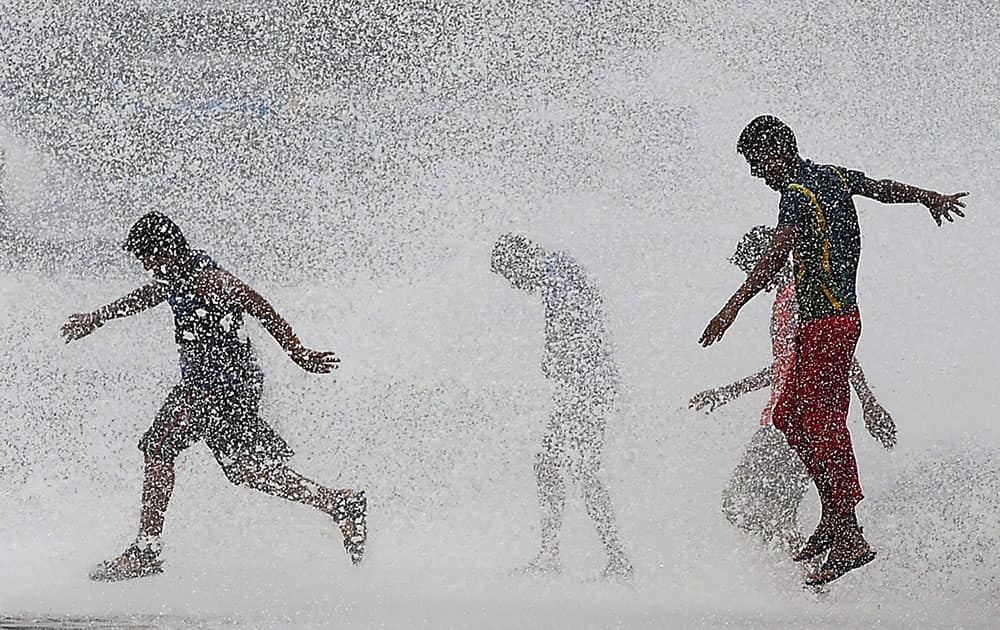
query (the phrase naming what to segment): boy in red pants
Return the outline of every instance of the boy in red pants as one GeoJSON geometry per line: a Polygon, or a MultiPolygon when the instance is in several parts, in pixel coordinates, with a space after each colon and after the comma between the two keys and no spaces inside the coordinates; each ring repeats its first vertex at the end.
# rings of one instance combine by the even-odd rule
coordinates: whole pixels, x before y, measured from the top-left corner
{"type": "Polygon", "coordinates": [[[857,215],[852,195],[862,195],[884,203],[922,203],[940,227],[943,218],[953,222],[952,213],[962,217],[963,193],[946,195],[890,180],[872,180],[859,171],[814,163],[799,156],[793,130],[773,116],[760,116],[749,123],[739,138],[736,150],[746,158],[752,175],[763,179],[768,186],[781,194],[777,229],[768,250],[743,284],[707,326],[699,341],[705,348],[720,339],[746,303],[776,276],[792,253],[799,318],[795,336],[795,370],[771,413],[774,424],[801,458],[818,491],[823,508],[819,526],[794,558],[800,562],[829,552],[824,565],[806,580],[809,585],[825,584],[871,561],[876,554],[864,538],[854,510],[863,496],[846,419],[850,400],[849,374],[861,327],[855,288],[861,241],[857,215]]]}
{"type": "MultiPolygon", "coordinates": [[[[799,509],[810,483],[810,476],[797,453],[788,443],[783,433],[773,425],[774,407],[781,399],[795,371],[798,311],[791,263],[785,265],[764,291],[776,293],[770,324],[773,362],[757,372],[727,385],[700,392],[691,398],[690,407],[710,412],[748,393],[770,387],[770,400],[760,417],[760,427],[753,437],[723,494],[722,510],[730,523],[796,555],[804,543],[798,521],[799,509]]],[[[854,357],[849,380],[861,404],[865,426],[871,435],[889,450],[896,444],[896,426],[891,416],[880,404],[869,386],[861,365],[854,357]]],[[[774,236],[774,228],[761,225],[753,228],[742,238],[730,260],[746,274],[750,274],[768,248],[774,236]]]]}

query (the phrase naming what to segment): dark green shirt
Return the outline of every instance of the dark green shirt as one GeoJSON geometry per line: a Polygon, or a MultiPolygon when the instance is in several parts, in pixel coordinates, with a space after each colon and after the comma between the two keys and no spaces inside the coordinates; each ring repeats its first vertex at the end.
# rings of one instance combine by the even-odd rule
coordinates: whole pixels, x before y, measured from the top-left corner
{"type": "Polygon", "coordinates": [[[793,257],[794,261],[796,290],[801,322],[847,312],[857,306],[856,278],[861,246],[861,240],[857,214],[852,195],[861,193],[866,179],[864,173],[830,165],[821,165],[805,160],[789,186],[780,195],[778,227],[794,227],[793,257]]]}

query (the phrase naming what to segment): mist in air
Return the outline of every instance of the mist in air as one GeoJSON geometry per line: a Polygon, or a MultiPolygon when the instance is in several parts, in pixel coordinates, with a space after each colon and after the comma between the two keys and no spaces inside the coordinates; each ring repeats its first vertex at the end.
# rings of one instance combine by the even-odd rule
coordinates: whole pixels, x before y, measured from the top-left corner
{"type": "MultiPolygon", "coordinates": [[[[945,2],[743,2],[376,2],[365,4],[311,2],[13,2],[0,2],[0,563],[0,618],[67,617],[171,627],[990,627],[1000,612],[1000,433],[995,396],[1000,338],[995,324],[999,229],[993,218],[1000,131],[997,32],[1000,7],[945,2]],[[817,595],[802,590],[798,566],[726,522],[720,496],[758,423],[767,392],[748,395],[708,416],[687,408],[691,395],[755,372],[770,362],[770,295],[754,299],[720,343],[705,351],[696,343],[705,325],[745,276],[727,260],[747,228],[776,221],[778,196],[751,175],[734,145],[745,123],[763,112],[779,116],[795,130],[802,156],[948,193],[969,190],[967,218],[938,229],[923,207],[857,199],[863,242],[858,282],[863,331],[857,352],[873,390],[898,423],[899,443],[890,453],[867,436],[855,399],[849,419],[866,497],[857,510],[878,559],[817,595]],[[179,376],[169,308],[109,323],[80,343],[64,344],[58,329],[70,313],[90,311],[149,280],[120,246],[134,220],[154,209],[173,217],[192,243],[265,295],[310,347],[335,351],[343,363],[334,377],[303,373],[256,322],[247,325],[266,378],[260,412],[295,449],[295,469],[332,486],[367,489],[370,543],[363,567],[349,565],[336,527],[315,511],[230,485],[202,444],[183,452],[164,533],[164,575],[122,584],[93,584],[86,573],[135,536],[143,458],[135,445],[179,376]],[[564,572],[550,581],[510,576],[537,551],[539,510],[532,464],[552,405],[552,387],[539,368],[544,342],[541,302],[490,272],[490,252],[498,235],[517,232],[579,261],[600,291],[622,384],[615,412],[608,416],[603,464],[623,543],[636,569],[629,585],[602,582],[603,551],[572,483],[562,539],[564,572]]],[[[818,518],[818,499],[809,492],[800,519],[808,531],[818,518]]]]}

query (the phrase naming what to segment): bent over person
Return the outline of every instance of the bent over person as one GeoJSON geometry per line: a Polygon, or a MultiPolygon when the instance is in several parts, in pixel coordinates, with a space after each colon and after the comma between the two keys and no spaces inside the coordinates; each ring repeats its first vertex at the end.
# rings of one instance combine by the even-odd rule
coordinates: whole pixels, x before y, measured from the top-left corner
{"type": "Polygon", "coordinates": [[[550,573],[560,571],[559,537],[565,505],[567,471],[581,484],[587,513],[595,524],[608,557],[604,577],[629,577],[633,570],[618,537],[609,494],[601,476],[601,453],[604,441],[605,419],[617,394],[619,378],[606,338],[601,297],[577,262],[564,253],[551,253],[522,236],[508,233],[497,241],[492,254],[491,269],[509,281],[514,288],[541,295],[545,313],[545,344],[542,365],[543,374],[555,384],[553,408],[535,465],[535,471],[542,511],[541,546],[538,556],[526,567],[530,573],[550,573]]]}
{"type": "Polygon", "coordinates": [[[774,405],[773,422],[800,457],[816,487],[823,507],[819,526],[793,558],[802,561],[826,554],[822,567],[807,578],[808,585],[823,585],[873,560],[875,556],[858,523],[855,508],[863,497],[850,434],[845,423],[850,401],[849,373],[861,328],[855,285],[861,248],[860,229],[852,196],[861,195],[886,203],[920,203],[927,207],[938,225],[961,213],[963,193],[946,195],[890,180],[875,180],[858,171],[810,162],[799,155],[793,131],[774,116],[761,116],[750,122],[741,134],[736,148],[749,163],[751,175],[763,179],[768,186],[781,194],[777,229],[766,252],[743,284],[707,326],[699,341],[706,347],[720,340],[743,306],[778,274],[791,253],[794,260],[795,291],[799,317],[795,333],[795,366],[790,382],[774,405]]]}
{"type": "Polygon", "coordinates": [[[133,315],[167,301],[173,311],[176,341],[180,357],[181,381],[173,390],[138,445],[145,459],[141,514],[137,538],[120,556],[99,564],[89,576],[96,581],[119,581],[162,572],[160,535],[174,484],[174,461],[181,451],[204,439],[230,482],[313,507],[331,516],[342,532],[345,549],[354,565],[361,562],[366,540],[366,499],[363,492],[351,490],[331,490],[298,474],[286,464],[293,453],[286,442],[258,415],[263,379],[251,346],[242,329],[244,313],[257,319],[297,365],[312,373],[328,373],[340,363],[333,353],[304,348],[288,323],[262,296],[236,277],[219,267],[206,253],[191,249],[177,224],[161,213],[150,213],[135,222],[122,248],[134,255],[155,280],[92,313],[72,315],[61,331],[67,343],[87,336],[109,320],[133,315]]]}
{"type": "MultiPolygon", "coordinates": [[[[770,398],[760,417],[760,424],[723,494],[722,510],[730,522],[744,530],[795,554],[804,544],[798,521],[799,508],[809,484],[809,475],[802,462],[772,421],[774,407],[790,383],[795,367],[795,337],[798,315],[791,265],[787,263],[764,290],[776,292],[770,326],[773,362],[757,372],[730,384],[701,392],[691,398],[690,407],[711,412],[743,395],[766,387],[770,387],[770,398]]],[[[879,403],[868,384],[857,358],[852,363],[850,382],[861,403],[865,424],[870,434],[886,448],[890,449],[896,444],[896,428],[892,417],[879,403]]],[[[748,276],[767,250],[774,236],[774,229],[761,224],[748,231],[740,241],[730,261],[748,276]]]]}

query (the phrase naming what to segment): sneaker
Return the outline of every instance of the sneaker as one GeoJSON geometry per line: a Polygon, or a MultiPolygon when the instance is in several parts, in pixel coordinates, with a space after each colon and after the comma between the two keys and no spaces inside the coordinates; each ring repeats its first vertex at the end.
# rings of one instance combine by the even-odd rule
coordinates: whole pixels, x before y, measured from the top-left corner
{"type": "Polygon", "coordinates": [[[159,552],[150,547],[141,548],[133,543],[121,555],[114,559],[102,562],[95,567],[88,576],[92,581],[114,582],[149,576],[162,573],[162,562],[159,558],[159,552]]]}
{"type": "Polygon", "coordinates": [[[806,584],[814,587],[824,585],[841,577],[852,570],[862,567],[875,559],[877,552],[865,544],[863,548],[856,549],[844,555],[839,554],[835,555],[836,549],[832,550],[830,556],[820,569],[806,578],[806,584]]]}
{"type": "Polygon", "coordinates": [[[834,543],[834,533],[832,528],[826,527],[821,523],[814,533],[809,537],[804,546],[792,556],[793,561],[798,562],[802,562],[813,558],[830,550],[834,543]]]}
{"type": "Polygon", "coordinates": [[[810,586],[820,586],[836,580],[852,570],[859,568],[871,562],[876,557],[876,553],[870,546],[863,536],[862,530],[855,522],[846,522],[838,530],[828,558],[819,570],[811,574],[806,580],[806,584],[810,586]]]}
{"type": "Polygon", "coordinates": [[[367,502],[364,492],[361,491],[342,501],[338,506],[334,517],[340,527],[344,537],[344,547],[353,565],[357,566],[362,562],[367,538],[367,502]]]}

